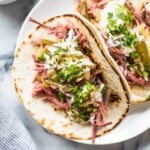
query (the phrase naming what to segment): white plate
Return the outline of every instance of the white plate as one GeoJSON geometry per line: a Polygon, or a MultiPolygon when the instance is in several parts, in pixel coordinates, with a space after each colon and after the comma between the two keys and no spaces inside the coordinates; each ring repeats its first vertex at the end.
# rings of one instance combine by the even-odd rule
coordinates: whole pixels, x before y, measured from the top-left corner
{"type": "MultiPolygon", "coordinates": [[[[94,143],[100,145],[116,143],[124,141],[134,137],[140,134],[146,130],[150,127],[150,102],[146,102],[148,103],[138,104],[132,105],[129,112],[127,117],[121,122],[122,123],[110,132],[103,136],[98,138],[96,138],[96,143],[94,143]]],[[[38,20],[39,21],[43,21],[51,17],[65,13],[72,13],[75,7],[76,1],[78,0],[41,0],[32,10],[29,14],[24,22],[19,35],[17,43],[17,47],[18,47],[23,39],[34,29],[36,25],[32,24],[33,23],[28,22],[29,17],[33,17],[33,18],[38,20]]],[[[90,140],[80,141],[82,140],[77,140],[77,142],[88,144],[92,144],[90,140]]]]}
{"type": "Polygon", "coordinates": [[[17,0],[0,0],[0,5],[8,4],[16,1],[17,0]]]}

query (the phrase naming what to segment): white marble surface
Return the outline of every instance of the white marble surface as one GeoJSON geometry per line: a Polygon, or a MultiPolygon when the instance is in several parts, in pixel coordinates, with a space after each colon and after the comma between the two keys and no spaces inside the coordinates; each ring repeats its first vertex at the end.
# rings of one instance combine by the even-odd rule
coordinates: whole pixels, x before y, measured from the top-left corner
{"type": "Polygon", "coordinates": [[[19,102],[14,90],[11,77],[11,67],[13,60],[13,56],[16,39],[20,28],[23,21],[26,15],[36,2],[36,0],[18,0],[18,1],[12,4],[6,5],[4,6],[0,6],[0,101],[1,103],[5,103],[11,111],[13,111],[24,124],[30,133],[37,146],[37,150],[59,150],[61,147],[61,150],[117,150],[150,150],[150,130],[147,131],[139,136],[127,141],[120,143],[111,145],[103,146],[94,146],[86,145],[75,143],[54,135],[46,132],[42,127],[41,127],[29,116],[24,108],[19,102]]]}

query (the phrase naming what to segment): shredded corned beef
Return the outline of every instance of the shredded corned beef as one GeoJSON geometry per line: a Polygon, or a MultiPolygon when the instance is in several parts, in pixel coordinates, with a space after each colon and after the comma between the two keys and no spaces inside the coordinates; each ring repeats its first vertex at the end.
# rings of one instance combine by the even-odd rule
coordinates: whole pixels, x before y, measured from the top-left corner
{"type": "Polygon", "coordinates": [[[97,5],[98,8],[103,9],[107,4],[110,0],[99,0],[98,4],[97,5]]]}
{"type": "Polygon", "coordinates": [[[97,128],[97,127],[94,123],[92,126],[92,142],[94,145],[96,136],[97,128]]]}
{"type": "Polygon", "coordinates": [[[150,27],[150,11],[149,10],[145,10],[145,14],[143,18],[147,26],[150,27]]]}
{"type": "Polygon", "coordinates": [[[109,48],[111,54],[115,57],[117,63],[120,65],[121,69],[121,70],[123,74],[126,78],[129,83],[129,84],[134,85],[142,85],[146,84],[144,80],[141,78],[136,77],[136,75],[135,75],[128,70],[126,65],[125,63],[125,59],[124,61],[125,57],[124,58],[125,54],[121,51],[116,48],[112,47],[109,48]]]}
{"type": "Polygon", "coordinates": [[[32,56],[35,63],[35,69],[33,69],[37,72],[34,78],[33,83],[37,80],[37,77],[42,75],[42,77],[46,78],[47,76],[47,70],[44,65],[43,63],[39,62],[38,63],[38,59],[37,61],[34,55],[32,56]]]}
{"type": "Polygon", "coordinates": [[[120,66],[121,68],[122,66],[121,70],[123,74],[127,80],[129,84],[134,85],[144,85],[145,83],[145,82],[142,78],[138,78],[132,73],[128,70],[125,62],[124,58],[118,55],[114,55],[114,56],[117,61],[117,62],[120,66]]]}
{"type": "Polygon", "coordinates": [[[88,38],[84,36],[83,33],[81,33],[79,29],[74,27],[75,26],[71,23],[73,22],[70,22],[66,25],[61,24],[59,23],[55,26],[54,27],[50,27],[35,20],[31,18],[30,17],[30,21],[37,24],[42,27],[50,31],[48,32],[51,34],[57,35],[55,36],[58,37],[60,39],[66,39],[68,35],[69,30],[72,29],[74,30],[77,36],[78,40],[80,46],[84,48],[89,48],[89,43],[87,39],[88,38]]]}
{"type": "Polygon", "coordinates": [[[51,30],[52,28],[48,26],[43,23],[41,23],[38,21],[30,17],[29,20],[29,21],[38,25],[41,27],[42,27],[48,30],[51,30]]]}
{"type": "MultiPolygon", "coordinates": [[[[102,119],[104,119],[106,116],[106,108],[104,103],[103,100],[100,104],[99,110],[101,114],[102,119]]],[[[97,121],[97,123],[98,123],[98,122],[97,121]]]]}
{"type": "Polygon", "coordinates": [[[124,59],[122,56],[115,54],[114,56],[116,60],[116,61],[120,67],[120,69],[130,85],[144,85],[147,83],[141,78],[136,77],[136,75],[135,75],[128,70],[124,59]]]}
{"type": "Polygon", "coordinates": [[[93,5],[90,6],[90,8],[94,8],[95,7],[96,8],[103,9],[105,6],[110,0],[91,0],[94,2],[93,5]],[[94,4],[95,4],[95,5],[94,6],[94,4]]]}
{"type": "Polygon", "coordinates": [[[52,29],[50,33],[55,35],[60,39],[66,39],[68,35],[68,31],[74,27],[70,25],[63,25],[60,23],[58,23],[57,26],[53,27],[53,31],[52,29]]]}
{"type": "Polygon", "coordinates": [[[85,35],[78,30],[80,29],[75,28],[74,30],[76,34],[79,44],[82,48],[89,48],[89,43],[87,39],[87,37],[83,36],[85,35]]]}
{"type": "Polygon", "coordinates": [[[72,29],[73,25],[69,24],[70,25],[63,25],[59,23],[55,26],[53,27],[48,26],[43,23],[37,22],[39,21],[32,19],[34,18],[31,18],[28,20],[36,24],[37,24],[42,27],[48,30],[49,32],[49,34],[54,34],[55,35],[60,39],[65,39],[67,37],[68,33],[69,30],[72,29]]]}
{"type": "Polygon", "coordinates": [[[40,94],[47,94],[44,96],[46,96],[45,100],[49,100],[53,103],[61,108],[66,110],[70,108],[71,106],[71,102],[69,103],[63,103],[57,99],[53,93],[52,92],[50,88],[45,88],[41,83],[37,82],[35,85],[34,89],[32,93],[33,98],[34,97],[39,95],[40,94]]]}
{"type": "Polygon", "coordinates": [[[145,85],[150,85],[150,79],[149,81],[145,81],[145,85]]]}
{"type": "Polygon", "coordinates": [[[126,77],[129,82],[129,84],[134,85],[144,85],[145,83],[145,81],[141,78],[136,77],[134,74],[129,71],[128,72],[126,77]]]}
{"type": "Polygon", "coordinates": [[[125,57],[122,57],[118,55],[115,55],[115,59],[117,59],[117,63],[122,67],[122,70],[121,70],[124,76],[126,76],[127,72],[127,66],[125,62],[125,57]]]}
{"type": "Polygon", "coordinates": [[[108,125],[111,125],[113,123],[111,122],[105,122],[107,123],[97,124],[97,126],[104,127],[108,125]]]}
{"type": "Polygon", "coordinates": [[[39,94],[43,94],[44,93],[43,89],[43,85],[41,83],[37,82],[36,81],[34,88],[34,90],[32,92],[32,97],[38,96],[39,94]]]}
{"type": "MultiPolygon", "coordinates": [[[[145,7],[144,9],[143,7],[142,14],[143,20],[145,23],[145,24],[149,31],[150,31],[150,10],[148,9],[146,9],[146,6],[145,7]]],[[[149,4],[149,1],[147,4],[144,5],[150,5],[149,4]]]]}
{"type": "Polygon", "coordinates": [[[109,47],[110,52],[113,54],[115,54],[121,56],[125,56],[125,52],[124,54],[123,50],[119,49],[116,47],[109,47]]]}
{"type": "Polygon", "coordinates": [[[143,21],[141,13],[136,11],[132,4],[132,3],[127,0],[125,2],[125,4],[133,14],[137,22],[140,23],[143,21]]]}
{"type": "MultiPolygon", "coordinates": [[[[66,110],[70,108],[71,107],[71,103],[63,103],[57,99],[53,93],[52,93],[50,88],[45,88],[42,83],[36,82],[34,88],[32,92],[32,96],[34,97],[39,95],[40,94],[46,94],[46,96],[45,100],[49,100],[56,105],[63,109],[67,109],[66,110]]],[[[35,56],[33,56],[33,58],[35,62],[36,68],[34,69],[38,72],[37,73],[33,82],[35,82],[38,75],[39,77],[39,75],[46,79],[47,77],[47,69],[45,69],[44,64],[38,62],[35,58],[35,56]]]]}
{"type": "Polygon", "coordinates": [[[150,11],[146,10],[145,12],[145,16],[144,20],[147,26],[150,27],[150,11]]]}
{"type": "Polygon", "coordinates": [[[46,93],[47,97],[45,100],[49,100],[56,105],[63,109],[67,109],[66,110],[70,108],[71,106],[71,102],[69,103],[63,103],[57,99],[53,93],[51,92],[50,88],[44,88],[43,86],[43,91],[46,93]]]}
{"type": "Polygon", "coordinates": [[[91,4],[88,8],[88,14],[93,17],[94,17],[94,14],[96,10],[97,9],[101,10],[102,9],[106,6],[109,1],[110,0],[92,0],[96,3],[91,4]]]}
{"type": "Polygon", "coordinates": [[[46,70],[45,65],[37,60],[36,60],[35,56],[32,56],[34,60],[35,64],[35,72],[36,70],[38,74],[36,76],[43,73],[43,75],[45,75],[47,71],[47,68],[46,70]]]}
{"type": "Polygon", "coordinates": [[[109,39],[108,38],[106,34],[105,35],[104,31],[100,30],[100,34],[101,34],[105,42],[109,39]]]}
{"type": "Polygon", "coordinates": [[[113,55],[113,56],[116,60],[116,61],[120,66],[122,69],[123,70],[121,70],[124,76],[126,76],[127,68],[126,64],[125,63],[125,57],[126,57],[123,51],[118,49],[119,48],[113,47],[109,47],[109,52],[110,50],[111,55],[113,55]]]}
{"type": "Polygon", "coordinates": [[[98,3],[99,2],[104,0],[91,0],[93,1],[98,3]]]}
{"type": "Polygon", "coordinates": [[[96,7],[97,6],[90,6],[88,9],[88,13],[92,18],[94,13],[95,13],[96,7]]]}
{"type": "Polygon", "coordinates": [[[103,118],[104,119],[106,111],[105,113],[105,109],[106,110],[103,102],[102,101],[99,105],[98,111],[95,115],[94,118],[94,122],[91,124],[93,125],[92,132],[92,143],[95,143],[96,134],[98,127],[104,127],[112,124],[112,122],[110,122],[102,123],[103,118]]]}
{"type": "Polygon", "coordinates": [[[44,65],[44,64],[36,62],[35,63],[36,67],[35,70],[39,72],[44,71],[46,69],[44,65]]]}

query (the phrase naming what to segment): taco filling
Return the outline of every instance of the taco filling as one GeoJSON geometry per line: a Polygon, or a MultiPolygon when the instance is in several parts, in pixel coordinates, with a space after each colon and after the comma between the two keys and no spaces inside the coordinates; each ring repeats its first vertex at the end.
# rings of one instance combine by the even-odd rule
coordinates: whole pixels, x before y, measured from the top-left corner
{"type": "Polygon", "coordinates": [[[114,58],[123,74],[130,85],[134,85],[138,86],[149,85],[150,83],[150,52],[149,23],[149,19],[150,7],[149,3],[145,4],[144,10],[138,11],[135,9],[131,2],[127,0],[119,0],[121,1],[115,0],[111,1],[103,0],[84,0],[79,3],[78,10],[82,15],[93,23],[97,25],[108,47],[110,54],[114,58]]]}
{"type": "Polygon", "coordinates": [[[33,56],[36,68],[35,69],[37,74],[34,80],[35,86],[32,93],[33,98],[40,95],[44,96],[44,100],[48,101],[54,104],[65,111],[70,120],[83,124],[88,124],[93,126],[92,137],[93,144],[97,133],[96,132],[97,128],[109,125],[111,124],[111,120],[108,122],[103,122],[106,115],[107,105],[108,101],[115,101],[117,96],[112,94],[111,90],[107,86],[104,82],[101,73],[101,71],[98,66],[90,56],[91,47],[87,38],[80,30],[70,23],[64,25],[59,23],[53,27],[49,27],[41,24],[35,20],[31,19],[31,21],[38,24],[47,30],[47,32],[55,36],[55,40],[51,41],[49,38],[45,38],[39,37],[40,38],[32,41],[33,44],[36,49],[36,52],[33,56]]]}

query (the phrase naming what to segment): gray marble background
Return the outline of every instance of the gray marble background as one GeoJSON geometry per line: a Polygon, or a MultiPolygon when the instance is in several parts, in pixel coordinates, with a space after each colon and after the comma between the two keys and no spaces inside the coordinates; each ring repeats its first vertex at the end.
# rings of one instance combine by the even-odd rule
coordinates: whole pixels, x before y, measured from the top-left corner
{"type": "Polygon", "coordinates": [[[16,39],[20,28],[27,14],[37,1],[35,0],[17,0],[17,2],[7,5],[0,6],[0,101],[1,103],[5,103],[10,110],[14,112],[27,128],[36,144],[37,148],[40,150],[60,150],[58,149],[65,150],[150,150],[150,130],[147,131],[139,136],[127,141],[121,143],[104,146],[94,146],[86,145],[75,143],[54,135],[46,132],[43,128],[38,125],[27,113],[24,108],[19,102],[14,90],[11,77],[11,68],[13,60],[13,56],[15,45],[16,39]]]}

